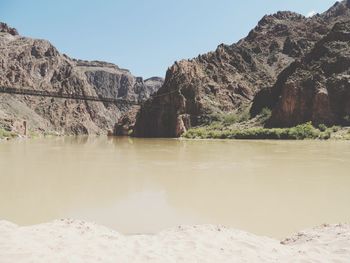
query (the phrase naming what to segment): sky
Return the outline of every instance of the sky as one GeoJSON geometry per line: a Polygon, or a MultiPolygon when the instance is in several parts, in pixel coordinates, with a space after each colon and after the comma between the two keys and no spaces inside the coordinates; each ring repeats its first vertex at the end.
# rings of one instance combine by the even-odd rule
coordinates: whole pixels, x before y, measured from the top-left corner
{"type": "Polygon", "coordinates": [[[61,52],[75,58],[90,60],[100,60],[115,63],[120,67],[129,69],[134,75],[146,78],[154,76],[164,77],[168,67],[178,60],[192,58],[215,49],[220,43],[231,44],[246,36],[249,32],[265,14],[271,14],[281,10],[295,11],[304,15],[310,15],[327,10],[330,6],[334,4],[336,0],[185,0],[17,0],[0,0],[0,21],[18,29],[20,35],[49,40],[61,52]]]}

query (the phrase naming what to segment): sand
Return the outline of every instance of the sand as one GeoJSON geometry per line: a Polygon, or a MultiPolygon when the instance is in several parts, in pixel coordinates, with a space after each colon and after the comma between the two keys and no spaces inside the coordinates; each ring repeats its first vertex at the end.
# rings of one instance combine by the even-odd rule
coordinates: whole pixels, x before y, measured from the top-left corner
{"type": "Polygon", "coordinates": [[[243,231],[213,225],[193,226],[183,226],[167,230],[155,235],[140,235],[126,236],[105,227],[83,221],[73,220],[60,220],[49,223],[25,227],[21,227],[6,221],[0,221],[0,263],[43,262],[114,262],[212,262],[327,262],[350,262],[350,225],[325,225],[301,232],[281,242],[270,238],[257,236],[243,231]]]}

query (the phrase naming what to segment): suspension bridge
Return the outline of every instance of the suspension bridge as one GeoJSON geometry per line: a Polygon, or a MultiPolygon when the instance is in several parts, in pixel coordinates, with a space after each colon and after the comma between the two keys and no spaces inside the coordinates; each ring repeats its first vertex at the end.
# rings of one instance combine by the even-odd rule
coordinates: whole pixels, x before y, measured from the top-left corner
{"type": "Polygon", "coordinates": [[[0,86],[0,93],[7,94],[11,94],[27,96],[49,97],[54,98],[68,99],[86,101],[94,101],[98,102],[111,103],[116,105],[125,104],[129,104],[138,105],[141,103],[138,101],[133,101],[124,99],[116,98],[111,98],[96,96],[83,95],[58,92],[49,91],[41,90],[37,90],[25,88],[17,88],[0,86]]]}

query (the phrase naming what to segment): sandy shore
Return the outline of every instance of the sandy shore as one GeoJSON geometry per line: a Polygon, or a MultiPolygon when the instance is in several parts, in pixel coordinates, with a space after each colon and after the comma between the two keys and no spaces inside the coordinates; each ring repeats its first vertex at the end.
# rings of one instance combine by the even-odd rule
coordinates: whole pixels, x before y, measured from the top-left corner
{"type": "Polygon", "coordinates": [[[0,263],[17,262],[114,262],[233,262],[350,262],[350,225],[326,225],[301,232],[283,241],[258,236],[238,230],[213,225],[179,227],[164,231],[156,235],[144,235],[126,236],[104,227],[91,223],[74,220],[61,220],[50,223],[25,227],[21,227],[6,221],[0,221],[0,263]]]}

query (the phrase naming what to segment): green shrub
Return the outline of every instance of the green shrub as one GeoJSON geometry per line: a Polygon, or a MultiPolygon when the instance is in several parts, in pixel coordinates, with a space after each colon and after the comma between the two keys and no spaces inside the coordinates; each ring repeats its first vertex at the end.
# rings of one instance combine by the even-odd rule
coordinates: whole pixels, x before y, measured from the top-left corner
{"type": "Polygon", "coordinates": [[[17,137],[17,134],[13,132],[3,129],[0,128],[0,139],[7,138],[12,138],[17,137]]]}
{"type": "Polygon", "coordinates": [[[248,107],[247,109],[239,114],[238,115],[239,118],[238,119],[239,122],[242,122],[247,121],[251,118],[250,113],[248,107]]]}
{"type": "Polygon", "coordinates": [[[188,138],[192,138],[205,139],[209,138],[220,139],[291,139],[295,140],[312,139],[320,138],[325,139],[329,139],[331,134],[328,132],[321,133],[318,129],[314,128],[310,122],[303,124],[290,128],[274,128],[270,129],[264,128],[237,129],[225,130],[212,130],[207,127],[202,127],[191,129],[184,134],[183,137],[188,138]]]}
{"type": "Polygon", "coordinates": [[[207,130],[205,128],[201,127],[197,128],[196,128],[188,130],[184,135],[183,133],[183,137],[191,139],[205,139],[207,136],[207,130]]]}
{"type": "Polygon", "coordinates": [[[222,123],[218,122],[215,122],[211,123],[208,127],[208,129],[213,130],[221,130],[225,127],[224,126],[222,123]]]}
{"type": "Polygon", "coordinates": [[[223,116],[225,115],[218,113],[214,113],[210,115],[209,116],[210,122],[223,122],[223,116]]]}
{"type": "Polygon", "coordinates": [[[205,137],[208,138],[218,139],[222,139],[222,132],[220,131],[209,131],[206,135],[205,137]]]}
{"type": "Polygon", "coordinates": [[[250,115],[249,110],[247,107],[244,111],[240,112],[222,113],[217,113],[219,112],[209,114],[204,116],[201,122],[204,125],[210,125],[214,123],[220,123],[224,126],[229,126],[233,124],[242,122],[246,121],[250,119],[250,115]]]}
{"type": "Polygon", "coordinates": [[[320,133],[319,138],[322,140],[327,140],[331,138],[331,132],[332,134],[331,130],[327,129],[326,131],[320,133]]]}
{"type": "Polygon", "coordinates": [[[327,126],[324,124],[320,124],[319,123],[318,128],[321,132],[325,132],[327,130],[327,126]]]}
{"type": "Polygon", "coordinates": [[[238,122],[239,119],[235,113],[229,113],[231,114],[224,115],[223,119],[223,123],[226,125],[231,125],[237,122],[238,122]]]}
{"type": "Polygon", "coordinates": [[[261,123],[264,123],[271,118],[272,113],[271,109],[270,109],[266,107],[264,108],[263,108],[260,114],[258,115],[260,115],[260,119],[261,123]]]}
{"type": "Polygon", "coordinates": [[[310,121],[309,123],[302,124],[295,127],[289,128],[289,132],[288,133],[290,138],[300,140],[308,138],[313,139],[317,138],[318,137],[320,133],[318,129],[314,128],[310,121]]]}

